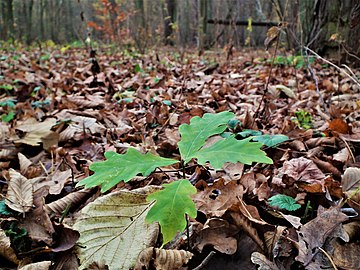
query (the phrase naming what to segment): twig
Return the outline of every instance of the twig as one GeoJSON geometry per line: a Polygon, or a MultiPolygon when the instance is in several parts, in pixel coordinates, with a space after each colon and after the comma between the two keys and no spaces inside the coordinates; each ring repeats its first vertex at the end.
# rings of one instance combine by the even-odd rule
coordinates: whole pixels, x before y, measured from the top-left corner
{"type": "Polygon", "coordinates": [[[309,70],[314,80],[316,88],[316,91],[318,94],[323,106],[326,113],[329,114],[328,110],[325,103],[321,93],[319,89],[318,83],[318,79],[313,70],[309,62],[309,56],[307,52],[308,51],[305,51],[306,57],[307,67],[309,70]]]}
{"type": "Polygon", "coordinates": [[[339,136],[339,137],[345,144],[352,158],[354,163],[356,163],[356,160],[354,155],[352,151],[351,150],[350,146],[349,145],[346,141],[342,136],[339,136]]]}
{"type": "Polygon", "coordinates": [[[195,270],[200,270],[204,268],[209,262],[210,260],[216,253],[215,251],[211,251],[205,258],[201,263],[201,264],[194,268],[192,269],[195,270]]]}
{"type": "MultiPolygon", "coordinates": [[[[279,45],[279,40],[280,32],[279,34],[276,38],[276,42],[275,49],[272,59],[271,63],[268,77],[266,83],[263,95],[262,96],[261,100],[257,109],[255,112],[254,116],[254,120],[252,121],[255,121],[255,117],[256,118],[265,97],[268,91],[268,87],[270,82],[271,77],[274,64],[275,60],[275,58],[279,45]]],[[[264,108],[265,110],[265,107],[264,108]]]]}
{"type": "Polygon", "coordinates": [[[360,84],[357,79],[356,79],[345,71],[344,69],[339,67],[326,59],[322,57],[315,52],[309,48],[305,46],[304,48],[307,52],[308,51],[314,55],[319,59],[320,59],[330,65],[337,69],[343,73],[347,76],[355,83],[360,87],[360,84]]]}
{"type": "Polygon", "coordinates": [[[328,258],[332,265],[335,270],[339,270],[338,269],[336,266],[336,265],[331,257],[325,250],[320,247],[318,247],[320,251],[321,250],[324,254],[327,258],[328,258]]]}

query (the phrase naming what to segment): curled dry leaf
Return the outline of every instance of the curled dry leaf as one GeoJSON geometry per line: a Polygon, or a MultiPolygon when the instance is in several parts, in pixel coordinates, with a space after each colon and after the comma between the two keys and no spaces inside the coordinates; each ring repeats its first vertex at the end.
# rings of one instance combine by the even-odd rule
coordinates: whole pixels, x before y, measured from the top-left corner
{"type": "Polygon", "coordinates": [[[230,255],[234,254],[237,250],[237,241],[234,236],[238,233],[238,229],[235,225],[231,225],[228,221],[218,218],[212,218],[207,220],[199,234],[199,240],[193,245],[202,252],[203,248],[207,245],[213,246],[215,250],[216,250],[222,253],[230,255]]]}
{"type": "Polygon", "coordinates": [[[309,184],[316,184],[314,183],[320,184],[324,189],[324,180],[325,176],[321,170],[317,167],[315,163],[311,160],[310,160],[303,157],[299,158],[294,158],[289,161],[285,161],[283,167],[279,171],[278,178],[280,175],[284,181],[284,176],[289,177],[294,181],[305,182],[309,184]]]}
{"type": "Polygon", "coordinates": [[[26,156],[19,152],[18,155],[19,162],[20,166],[20,170],[21,174],[26,175],[26,172],[29,166],[33,164],[32,163],[26,156]]]}
{"type": "Polygon", "coordinates": [[[44,143],[45,139],[50,135],[54,133],[51,129],[56,123],[56,119],[54,118],[48,118],[44,121],[43,122],[39,122],[35,119],[33,118],[29,118],[16,127],[16,129],[26,133],[25,136],[20,139],[13,141],[16,143],[21,143],[33,146],[37,146],[41,143],[44,143]]]}
{"type": "Polygon", "coordinates": [[[26,265],[23,267],[19,269],[21,270],[49,270],[52,263],[51,261],[41,261],[43,262],[39,262],[26,265]]]}
{"type": "Polygon", "coordinates": [[[33,187],[31,181],[26,178],[22,175],[16,171],[12,169],[9,170],[10,179],[7,193],[6,198],[6,205],[13,210],[18,212],[23,213],[30,211],[33,205],[33,187]]]}
{"type": "Polygon", "coordinates": [[[267,51],[271,45],[275,42],[278,37],[280,32],[280,28],[276,26],[272,26],[274,27],[269,28],[267,32],[267,36],[264,42],[264,44],[267,51]]]}
{"type": "Polygon", "coordinates": [[[256,269],[263,270],[279,270],[279,269],[274,262],[269,261],[266,257],[266,256],[258,252],[253,252],[251,256],[251,261],[260,267],[256,269]]]}
{"type": "Polygon", "coordinates": [[[205,190],[198,192],[193,197],[195,203],[198,209],[199,210],[210,216],[222,216],[229,207],[238,202],[238,198],[242,198],[244,192],[244,188],[240,183],[239,185],[236,181],[232,181],[226,184],[224,179],[220,179],[211,186],[206,187],[205,190]]]}
{"type": "Polygon", "coordinates": [[[67,205],[72,205],[72,206],[76,205],[80,202],[88,195],[91,193],[91,189],[83,189],[85,190],[81,190],[74,192],[70,193],[64,197],[61,198],[55,201],[45,205],[45,211],[49,214],[53,213],[61,215],[64,210],[69,206],[67,205]]]}
{"type": "Polygon", "coordinates": [[[351,207],[353,207],[359,214],[360,208],[360,168],[351,167],[346,169],[343,176],[341,181],[342,189],[345,194],[349,200],[348,202],[351,207]]]}
{"type": "Polygon", "coordinates": [[[342,245],[339,243],[337,243],[333,246],[335,247],[333,257],[334,263],[339,267],[343,269],[352,270],[358,270],[360,265],[360,245],[356,243],[346,243],[342,245]]]}
{"type": "Polygon", "coordinates": [[[191,259],[193,255],[192,253],[184,250],[167,250],[150,247],[145,249],[139,254],[136,265],[134,269],[137,270],[149,269],[150,262],[153,261],[153,266],[158,270],[174,270],[179,269],[191,259]]]}
{"type": "Polygon", "coordinates": [[[1,256],[7,260],[14,263],[14,264],[18,264],[19,262],[16,255],[14,251],[11,247],[11,243],[9,238],[1,228],[0,230],[0,256],[1,256]]]}
{"type": "Polygon", "coordinates": [[[301,227],[297,232],[299,238],[297,248],[298,246],[299,251],[298,255],[295,259],[303,264],[308,265],[312,260],[317,253],[318,252],[318,248],[323,246],[328,237],[340,226],[342,222],[348,220],[348,217],[340,211],[339,207],[333,207],[329,209],[325,209],[320,206],[318,210],[318,216],[301,227]]]}

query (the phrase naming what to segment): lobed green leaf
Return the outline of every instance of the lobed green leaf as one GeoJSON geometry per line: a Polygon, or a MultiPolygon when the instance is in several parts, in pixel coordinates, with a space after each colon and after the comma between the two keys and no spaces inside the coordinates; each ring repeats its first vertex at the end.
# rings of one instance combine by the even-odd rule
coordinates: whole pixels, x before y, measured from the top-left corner
{"type": "Polygon", "coordinates": [[[226,162],[230,162],[234,163],[239,162],[250,165],[254,162],[266,163],[267,164],[271,164],[274,162],[268,157],[267,157],[265,152],[260,149],[262,147],[262,143],[256,142],[250,142],[251,138],[241,140],[237,140],[233,137],[230,137],[217,142],[213,145],[207,148],[203,148],[196,153],[194,157],[196,157],[199,164],[203,165],[208,162],[216,169],[221,169],[222,165],[226,162]]]}
{"type": "Polygon", "coordinates": [[[178,145],[181,156],[185,163],[189,162],[196,154],[199,149],[204,146],[207,139],[211,136],[222,133],[227,127],[228,121],[235,117],[233,113],[226,111],[215,114],[211,114],[207,113],[201,118],[197,116],[192,118],[190,121],[190,124],[183,124],[179,127],[179,131],[181,135],[181,139],[178,145]]]}
{"type": "Polygon", "coordinates": [[[188,180],[179,180],[168,184],[164,184],[164,189],[151,194],[147,198],[148,201],[155,200],[157,201],[149,211],[146,217],[146,222],[150,223],[158,221],[160,225],[163,238],[163,245],[172,240],[178,231],[183,231],[186,227],[186,223],[185,214],[187,214],[194,219],[197,215],[197,211],[194,203],[190,197],[191,194],[196,194],[197,190],[188,180]]]}
{"type": "Polygon", "coordinates": [[[93,163],[89,168],[96,173],[80,181],[76,186],[85,186],[85,188],[95,187],[96,186],[101,185],[101,192],[105,192],[117,184],[121,181],[127,182],[139,174],[147,176],[157,168],[157,167],[170,165],[178,162],[177,160],[159,157],[150,153],[142,154],[138,151],[132,148],[129,148],[126,154],[119,154],[109,151],[104,153],[107,160],[93,163]]]}

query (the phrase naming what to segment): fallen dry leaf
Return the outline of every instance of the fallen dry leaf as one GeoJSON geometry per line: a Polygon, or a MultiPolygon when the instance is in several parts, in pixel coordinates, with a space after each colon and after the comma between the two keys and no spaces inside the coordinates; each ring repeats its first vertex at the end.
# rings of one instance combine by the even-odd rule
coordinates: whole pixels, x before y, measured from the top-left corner
{"type": "Polygon", "coordinates": [[[168,250],[155,248],[149,247],[151,248],[147,248],[140,253],[136,264],[134,270],[141,270],[146,269],[144,270],[150,269],[150,261],[152,261],[152,265],[155,269],[160,270],[176,270],[181,268],[183,264],[185,264],[192,258],[193,254],[187,251],[183,250],[168,250]]]}
{"type": "Polygon", "coordinates": [[[296,255],[296,260],[302,262],[304,265],[308,265],[316,254],[320,251],[317,249],[322,247],[327,239],[344,221],[348,220],[348,217],[340,211],[339,207],[331,207],[333,208],[325,209],[319,208],[318,212],[318,216],[301,227],[297,232],[299,238],[298,243],[298,247],[299,253],[297,257],[296,255]]]}
{"type": "Polygon", "coordinates": [[[33,205],[33,189],[32,182],[23,176],[19,173],[12,169],[10,169],[9,172],[10,177],[7,194],[6,195],[6,205],[10,208],[18,212],[23,213],[28,212],[32,209],[33,205]]]}

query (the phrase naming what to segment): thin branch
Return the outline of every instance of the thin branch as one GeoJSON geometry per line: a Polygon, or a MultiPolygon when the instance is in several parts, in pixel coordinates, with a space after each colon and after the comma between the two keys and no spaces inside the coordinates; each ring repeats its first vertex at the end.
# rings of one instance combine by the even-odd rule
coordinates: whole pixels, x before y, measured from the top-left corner
{"type": "Polygon", "coordinates": [[[357,79],[356,79],[345,71],[344,69],[339,67],[326,59],[322,57],[315,52],[309,48],[308,47],[304,47],[305,50],[308,51],[314,55],[319,59],[320,59],[330,65],[337,69],[341,72],[345,74],[348,77],[355,83],[360,87],[360,84],[357,79]]]}
{"type": "Polygon", "coordinates": [[[309,62],[309,56],[307,51],[305,51],[306,57],[307,68],[308,68],[314,80],[316,88],[316,91],[318,94],[323,106],[326,113],[329,114],[328,110],[325,103],[321,93],[319,89],[318,83],[318,79],[313,70],[309,62]]]}
{"type": "Polygon", "coordinates": [[[204,268],[209,262],[211,259],[216,253],[215,251],[211,251],[205,258],[201,263],[201,264],[194,268],[192,269],[195,270],[200,270],[204,268]]]}

